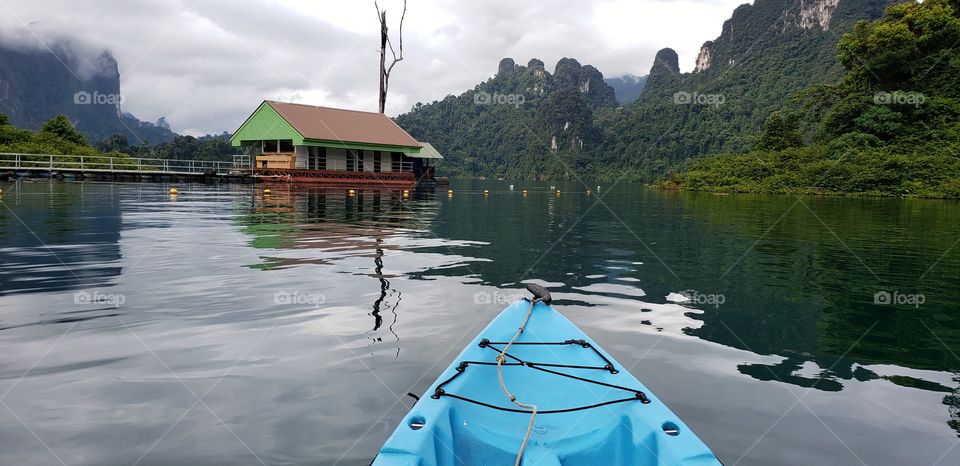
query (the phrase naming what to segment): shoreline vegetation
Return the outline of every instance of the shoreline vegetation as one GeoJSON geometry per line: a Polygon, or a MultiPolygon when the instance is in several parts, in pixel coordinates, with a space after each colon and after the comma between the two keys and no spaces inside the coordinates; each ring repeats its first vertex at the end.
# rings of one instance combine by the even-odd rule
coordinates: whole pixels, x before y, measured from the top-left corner
{"type": "Polygon", "coordinates": [[[0,113],[0,153],[12,153],[50,155],[83,156],[95,162],[99,158],[115,158],[114,163],[123,163],[123,159],[146,158],[188,160],[230,160],[235,151],[231,145],[226,134],[204,136],[200,138],[178,135],[170,142],[151,145],[144,140],[139,146],[130,144],[125,136],[116,134],[109,138],[90,144],[84,134],[78,131],[67,116],[59,115],[49,119],[37,132],[13,126],[5,114],[0,113]]]}
{"type": "Polygon", "coordinates": [[[782,110],[772,114],[749,152],[717,154],[688,162],[684,169],[654,183],[660,189],[737,193],[824,194],[891,197],[960,198],[960,56],[954,52],[960,40],[960,3],[956,0],[928,0],[922,3],[903,3],[889,7],[881,20],[857,23],[853,31],[844,35],[837,47],[837,58],[848,72],[837,84],[812,86],[797,93],[782,110]]]}
{"type": "Polygon", "coordinates": [[[38,132],[18,128],[9,123],[8,117],[0,112],[0,152],[9,153],[40,154],[116,157],[126,157],[127,154],[112,152],[105,153],[89,145],[84,135],[75,129],[69,118],[63,115],[59,115],[46,122],[38,132]]]}

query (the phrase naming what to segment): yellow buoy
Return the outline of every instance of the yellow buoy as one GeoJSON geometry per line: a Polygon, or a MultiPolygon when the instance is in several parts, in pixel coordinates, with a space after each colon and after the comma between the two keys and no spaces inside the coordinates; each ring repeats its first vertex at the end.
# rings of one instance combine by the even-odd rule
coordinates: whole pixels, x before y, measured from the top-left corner
{"type": "Polygon", "coordinates": [[[560,195],[561,191],[560,190],[556,190],[556,194],[559,195],[560,195]]]}
{"type": "Polygon", "coordinates": [[[522,192],[523,196],[525,196],[529,193],[528,192],[527,190],[523,190],[522,192]]]}
{"type": "Polygon", "coordinates": [[[455,192],[452,189],[450,190],[448,190],[448,194],[452,195],[455,192]]]}
{"type": "Polygon", "coordinates": [[[409,195],[410,193],[410,191],[408,190],[403,190],[402,194],[403,193],[405,195],[409,195]]]}
{"type": "Polygon", "coordinates": [[[170,189],[169,190],[169,194],[174,195],[178,194],[178,190],[176,188],[172,188],[170,189]]]}
{"type": "Polygon", "coordinates": [[[591,191],[588,189],[586,192],[587,197],[588,196],[591,195],[591,191]]]}
{"type": "Polygon", "coordinates": [[[263,194],[271,194],[272,191],[268,188],[263,190],[263,194]]]}
{"type": "Polygon", "coordinates": [[[489,195],[489,190],[484,190],[483,194],[485,195],[489,195]]]}

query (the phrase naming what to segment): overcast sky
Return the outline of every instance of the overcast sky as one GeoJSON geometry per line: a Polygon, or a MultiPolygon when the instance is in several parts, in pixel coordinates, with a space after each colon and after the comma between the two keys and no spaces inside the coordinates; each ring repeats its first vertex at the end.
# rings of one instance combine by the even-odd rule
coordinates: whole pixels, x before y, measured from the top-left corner
{"type": "MultiPolygon", "coordinates": [[[[271,99],[375,111],[377,107],[378,25],[372,0],[311,1],[303,0],[0,0],[0,26],[5,40],[15,35],[34,46],[67,35],[97,48],[108,48],[119,61],[124,99],[123,109],[149,122],[164,115],[176,132],[195,135],[233,131],[262,100],[271,99]]],[[[501,57],[511,57],[523,65],[532,57],[541,58],[551,73],[558,59],[566,56],[597,67],[604,75],[647,74],[657,50],[670,46],[679,52],[681,69],[690,71],[703,41],[714,39],[736,6],[750,0],[566,0],[532,1],[502,0],[409,0],[404,30],[404,60],[395,67],[388,99],[388,115],[403,113],[418,101],[425,103],[462,92],[493,75],[501,57]]],[[[402,10],[402,0],[380,0],[395,35],[402,10]]]]}

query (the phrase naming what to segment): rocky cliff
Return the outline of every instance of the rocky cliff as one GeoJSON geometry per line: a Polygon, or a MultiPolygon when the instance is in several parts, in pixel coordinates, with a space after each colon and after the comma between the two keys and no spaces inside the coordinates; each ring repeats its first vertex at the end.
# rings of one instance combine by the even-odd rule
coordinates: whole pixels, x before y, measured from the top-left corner
{"type": "Polygon", "coordinates": [[[92,52],[68,41],[58,41],[50,44],[50,49],[9,43],[0,43],[0,113],[6,114],[15,126],[36,130],[46,121],[59,114],[67,115],[91,143],[118,133],[124,135],[133,143],[144,141],[155,143],[171,141],[175,135],[169,128],[141,121],[131,115],[122,112],[123,99],[117,61],[108,51],[92,52]]]}
{"type": "Polygon", "coordinates": [[[412,111],[397,118],[397,122],[419,140],[429,141],[445,154],[445,168],[454,172],[503,174],[523,172],[523,176],[537,177],[542,173],[545,154],[555,154],[569,158],[571,165],[590,158],[602,149],[602,135],[594,123],[594,112],[600,109],[613,109],[618,105],[613,88],[606,83],[601,72],[591,65],[583,65],[571,57],[559,60],[552,73],[546,70],[543,61],[535,58],[528,61],[526,66],[517,64],[512,58],[503,58],[498,65],[496,74],[470,91],[428,104],[417,104],[412,111]]]}
{"type": "Polygon", "coordinates": [[[638,167],[645,178],[663,177],[666,171],[688,159],[717,152],[740,152],[749,148],[756,133],[772,112],[779,108],[797,91],[813,84],[835,81],[845,72],[836,58],[836,45],[842,34],[851,30],[856,20],[878,19],[886,6],[896,2],[891,0],[757,0],[752,4],[740,5],[723,24],[720,36],[704,43],[690,73],[679,73],[676,52],[669,48],[661,50],[654,61],[643,93],[615,124],[610,150],[620,154],[625,165],[638,167]]]}

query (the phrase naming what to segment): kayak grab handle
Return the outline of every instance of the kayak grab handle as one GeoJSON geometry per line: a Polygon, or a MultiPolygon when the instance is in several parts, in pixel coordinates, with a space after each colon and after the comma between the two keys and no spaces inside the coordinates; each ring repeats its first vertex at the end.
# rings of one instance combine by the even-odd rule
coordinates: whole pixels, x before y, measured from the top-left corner
{"type": "Polygon", "coordinates": [[[529,292],[534,295],[535,300],[543,302],[545,304],[549,304],[552,302],[552,298],[548,290],[543,286],[532,283],[527,283],[526,287],[529,292]]]}

